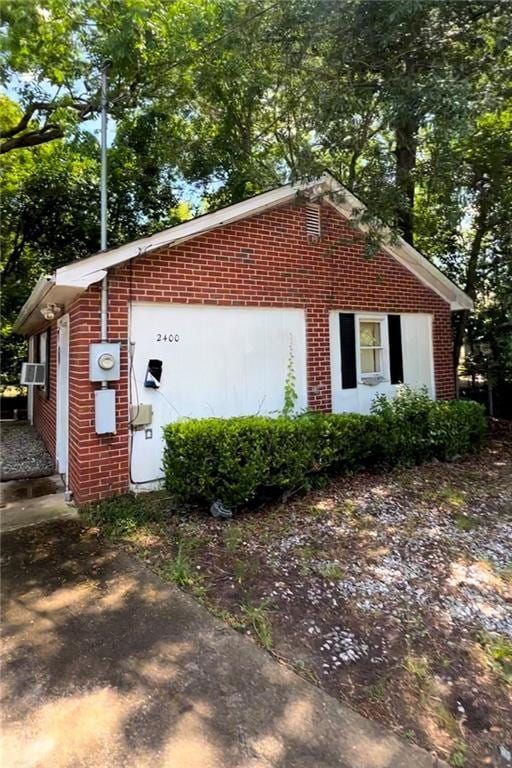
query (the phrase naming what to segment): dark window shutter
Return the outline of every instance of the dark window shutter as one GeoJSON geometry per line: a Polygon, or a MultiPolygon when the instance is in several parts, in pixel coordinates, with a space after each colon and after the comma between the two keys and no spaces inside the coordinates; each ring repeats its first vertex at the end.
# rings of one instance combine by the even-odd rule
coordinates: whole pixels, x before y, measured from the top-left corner
{"type": "Polygon", "coordinates": [[[389,356],[390,358],[390,375],[392,384],[396,384],[403,383],[403,369],[402,348],[401,325],[401,320],[400,315],[388,315],[389,356]]]}
{"type": "Polygon", "coordinates": [[[356,365],[355,323],[355,318],[354,314],[348,313],[339,313],[340,331],[341,363],[342,385],[342,389],[356,388],[357,384],[356,365]]]}

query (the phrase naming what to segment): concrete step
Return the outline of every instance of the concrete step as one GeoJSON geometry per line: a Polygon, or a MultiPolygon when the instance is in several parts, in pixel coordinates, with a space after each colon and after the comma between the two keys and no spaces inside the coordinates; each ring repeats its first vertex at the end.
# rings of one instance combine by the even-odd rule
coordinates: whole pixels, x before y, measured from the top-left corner
{"type": "Polygon", "coordinates": [[[7,532],[53,520],[78,518],[78,513],[76,509],[64,501],[64,487],[60,474],[49,477],[7,481],[0,484],[0,532],[7,532]]]}

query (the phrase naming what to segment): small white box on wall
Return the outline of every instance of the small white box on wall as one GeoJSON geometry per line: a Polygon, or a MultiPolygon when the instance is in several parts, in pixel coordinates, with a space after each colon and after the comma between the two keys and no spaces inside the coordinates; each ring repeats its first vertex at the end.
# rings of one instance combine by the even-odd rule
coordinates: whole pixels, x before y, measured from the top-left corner
{"type": "Polygon", "coordinates": [[[116,391],[113,389],[101,389],[95,391],[95,430],[97,434],[111,434],[116,432],[116,391]]]}

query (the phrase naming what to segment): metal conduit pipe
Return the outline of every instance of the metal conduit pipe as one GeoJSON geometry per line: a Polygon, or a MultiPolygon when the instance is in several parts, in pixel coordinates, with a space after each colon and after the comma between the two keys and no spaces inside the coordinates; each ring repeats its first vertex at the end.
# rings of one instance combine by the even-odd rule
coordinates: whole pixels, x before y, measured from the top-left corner
{"type": "MultiPolygon", "coordinates": [[[[108,119],[107,112],[108,101],[107,94],[107,73],[111,62],[105,62],[102,69],[101,86],[101,204],[101,220],[100,247],[102,251],[107,250],[107,123],[108,119]]],[[[101,283],[100,316],[100,336],[102,342],[108,342],[108,278],[106,274],[101,283]]],[[[101,389],[108,389],[108,381],[101,381],[101,389]]]]}

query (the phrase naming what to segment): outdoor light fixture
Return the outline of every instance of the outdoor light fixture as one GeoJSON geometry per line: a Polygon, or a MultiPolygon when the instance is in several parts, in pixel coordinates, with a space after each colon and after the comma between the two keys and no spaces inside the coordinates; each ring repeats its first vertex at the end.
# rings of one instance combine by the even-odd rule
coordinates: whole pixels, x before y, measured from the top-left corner
{"type": "Polygon", "coordinates": [[[59,305],[51,303],[41,308],[40,312],[44,319],[48,321],[51,321],[60,316],[62,309],[59,305]]]}

